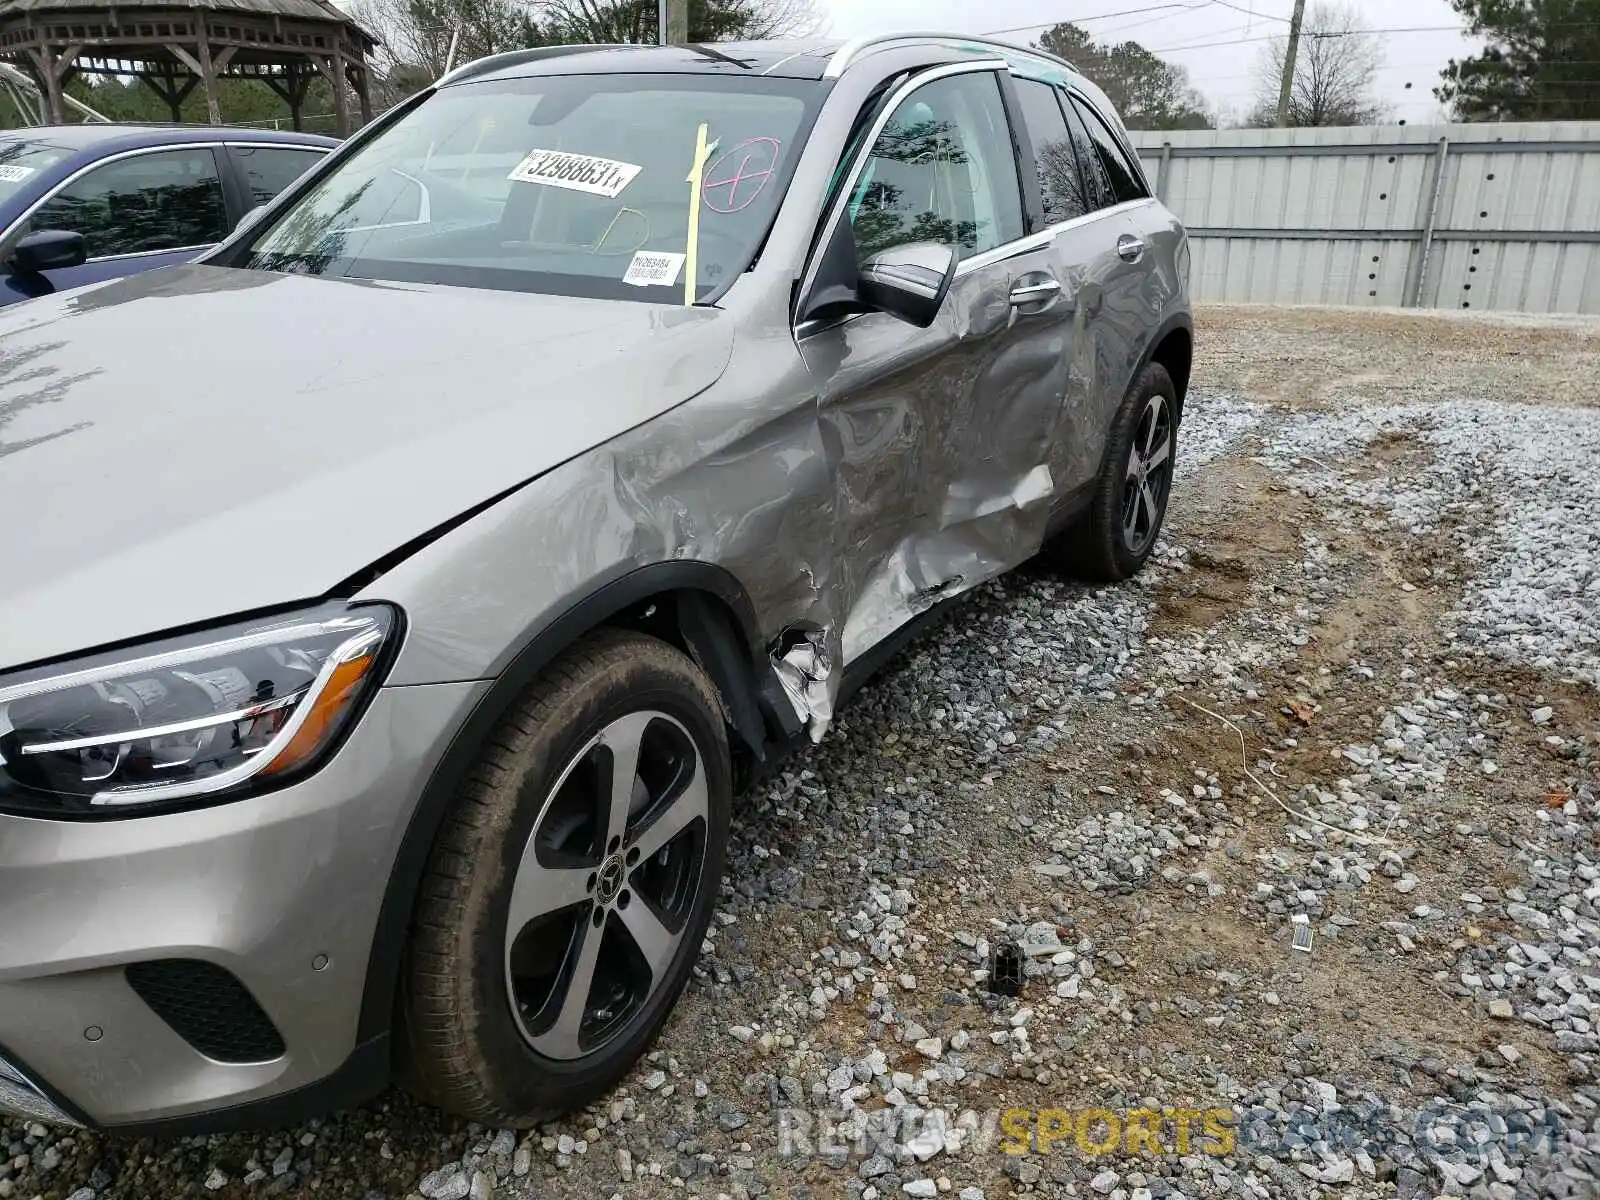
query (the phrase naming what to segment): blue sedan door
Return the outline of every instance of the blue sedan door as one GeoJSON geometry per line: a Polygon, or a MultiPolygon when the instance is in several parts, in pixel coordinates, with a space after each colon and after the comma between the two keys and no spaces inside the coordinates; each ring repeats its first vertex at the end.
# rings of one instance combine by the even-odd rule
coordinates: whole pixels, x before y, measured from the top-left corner
{"type": "Polygon", "coordinates": [[[216,150],[210,145],[143,148],[111,157],[68,180],[35,209],[18,233],[52,229],[75,231],[84,235],[89,260],[81,266],[46,272],[43,277],[7,276],[4,301],[17,300],[187,261],[224,237],[228,222],[216,150]]]}

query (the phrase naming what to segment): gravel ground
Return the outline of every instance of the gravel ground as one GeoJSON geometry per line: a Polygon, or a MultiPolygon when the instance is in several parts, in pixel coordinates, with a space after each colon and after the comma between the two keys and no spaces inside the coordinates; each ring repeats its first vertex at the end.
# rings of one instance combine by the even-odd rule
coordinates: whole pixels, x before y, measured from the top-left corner
{"type": "Polygon", "coordinates": [[[1585,324],[1309,310],[1219,309],[1203,314],[1203,356],[1183,433],[1183,474],[1157,563],[1133,586],[1086,590],[1032,568],[978,591],[842,711],[830,737],[738,807],[726,891],[694,982],[658,1046],[622,1089],[592,1110],[522,1137],[447,1121],[397,1096],[296,1130],[175,1142],[129,1141],[0,1124],[0,1197],[228,1197],[749,1196],[1156,1197],[1600,1197],[1600,855],[1594,834],[1600,813],[1600,415],[1593,409],[1600,331],[1585,324]],[[1021,996],[990,992],[990,953],[1004,943],[1024,952],[1021,996]],[[1008,1154],[1043,1123],[1048,1153],[1008,1154]]]}

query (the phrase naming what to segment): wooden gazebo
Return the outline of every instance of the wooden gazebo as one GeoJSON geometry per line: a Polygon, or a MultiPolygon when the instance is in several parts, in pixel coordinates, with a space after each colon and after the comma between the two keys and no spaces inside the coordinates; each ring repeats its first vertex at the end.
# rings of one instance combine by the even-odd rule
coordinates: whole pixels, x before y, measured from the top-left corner
{"type": "Polygon", "coordinates": [[[256,80],[272,88],[289,106],[296,130],[302,127],[302,108],[310,83],[320,76],[331,86],[337,131],[341,137],[352,131],[351,95],[364,124],[371,116],[368,59],[376,44],[372,36],[327,0],[122,0],[95,8],[80,0],[0,0],[0,58],[26,70],[38,83],[53,123],[66,120],[62,89],[76,75],[134,76],[146,83],[167,102],[176,122],[183,102],[197,86],[204,90],[211,124],[221,124],[217,85],[222,78],[256,80]]]}

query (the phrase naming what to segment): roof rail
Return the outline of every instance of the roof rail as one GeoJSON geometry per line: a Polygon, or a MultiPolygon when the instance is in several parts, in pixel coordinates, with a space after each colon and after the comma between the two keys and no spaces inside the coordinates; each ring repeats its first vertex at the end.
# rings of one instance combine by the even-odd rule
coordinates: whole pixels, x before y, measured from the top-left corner
{"type": "Polygon", "coordinates": [[[861,36],[848,40],[834,52],[824,71],[824,78],[835,79],[841,76],[850,63],[871,49],[898,43],[929,43],[956,47],[971,46],[999,50],[1008,55],[1026,56],[1077,72],[1077,68],[1069,61],[1047,51],[1018,46],[981,35],[963,35],[944,32],[916,31],[861,36]]]}
{"type": "Polygon", "coordinates": [[[625,46],[598,44],[567,44],[509,51],[482,57],[464,64],[443,75],[433,83],[436,87],[463,81],[503,67],[596,50],[630,48],[625,46]]]}

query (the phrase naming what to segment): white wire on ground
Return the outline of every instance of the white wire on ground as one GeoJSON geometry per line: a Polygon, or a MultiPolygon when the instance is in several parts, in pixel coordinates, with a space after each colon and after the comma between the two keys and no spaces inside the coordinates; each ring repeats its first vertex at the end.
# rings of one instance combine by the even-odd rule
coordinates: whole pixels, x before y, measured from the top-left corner
{"type": "Polygon", "coordinates": [[[1394,845],[1388,838],[1347,829],[1322,820],[1308,813],[1300,812],[1292,808],[1250,768],[1246,742],[1242,731],[1235,722],[1175,692],[1175,698],[1219,722],[1234,732],[1240,743],[1242,769],[1244,773],[1257,788],[1287,813],[1298,820],[1315,825],[1367,845],[1394,845]]]}

